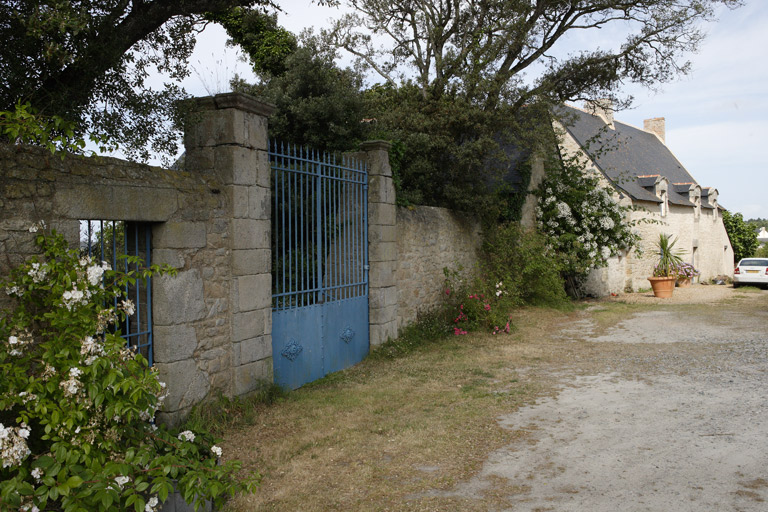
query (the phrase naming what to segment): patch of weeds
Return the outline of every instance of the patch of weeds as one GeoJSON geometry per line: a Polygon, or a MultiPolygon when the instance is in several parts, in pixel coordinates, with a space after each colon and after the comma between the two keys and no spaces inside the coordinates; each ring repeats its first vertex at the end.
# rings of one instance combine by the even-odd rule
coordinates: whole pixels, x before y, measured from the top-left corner
{"type": "Polygon", "coordinates": [[[489,378],[493,378],[496,376],[495,375],[483,369],[479,368],[475,368],[469,371],[470,374],[477,376],[489,378]]]}
{"type": "Polygon", "coordinates": [[[649,288],[642,288],[642,287],[637,290],[637,293],[647,293],[651,291],[653,289],[649,288]]]}
{"type": "Polygon", "coordinates": [[[398,338],[389,340],[371,352],[369,359],[395,359],[406,355],[425,346],[447,338],[450,332],[445,312],[440,309],[425,313],[419,313],[415,322],[400,331],[398,338]]]}
{"type": "Polygon", "coordinates": [[[184,429],[195,431],[207,430],[216,435],[222,435],[233,426],[254,424],[259,406],[271,405],[284,399],[287,395],[287,391],[275,384],[261,381],[255,391],[244,397],[237,397],[231,398],[219,393],[216,399],[196,405],[184,423],[184,429]]]}
{"type": "Polygon", "coordinates": [[[762,291],[762,289],[756,286],[747,285],[743,285],[738,288],[739,292],[754,293],[758,293],[762,291]]]}

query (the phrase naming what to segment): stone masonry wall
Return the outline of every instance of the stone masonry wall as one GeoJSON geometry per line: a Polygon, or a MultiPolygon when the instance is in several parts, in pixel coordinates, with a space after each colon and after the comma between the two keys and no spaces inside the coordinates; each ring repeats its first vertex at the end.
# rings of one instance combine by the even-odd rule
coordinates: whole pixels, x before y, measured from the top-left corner
{"type": "Polygon", "coordinates": [[[396,228],[397,238],[397,268],[396,272],[398,313],[397,320],[398,329],[416,320],[418,312],[432,309],[441,304],[444,278],[443,268],[455,269],[459,266],[471,271],[475,267],[481,242],[481,230],[479,221],[465,215],[442,208],[421,206],[412,208],[397,208],[396,228]]]}
{"type": "Polygon", "coordinates": [[[121,220],[152,222],[153,262],[171,265],[179,269],[178,276],[155,279],[153,284],[154,356],[156,365],[167,382],[173,382],[167,402],[171,413],[187,408],[207,395],[212,386],[228,392],[228,352],[223,348],[230,333],[217,328],[223,321],[226,304],[221,304],[229,276],[213,272],[226,251],[225,240],[230,236],[223,218],[225,197],[212,192],[220,188],[218,183],[203,176],[131,163],[109,158],[90,158],[71,156],[62,159],[39,148],[2,145],[0,152],[0,274],[4,274],[34,252],[29,226],[40,220],[64,234],[74,248],[79,244],[79,220],[90,219],[121,220]]]}
{"type": "Polygon", "coordinates": [[[271,114],[274,108],[246,95],[232,93],[194,100],[200,118],[185,131],[186,167],[188,171],[215,178],[221,187],[219,193],[226,203],[226,220],[220,226],[228,229],[229,234],[219,267],[204,270],[209,273],[228,273],[227,286],[216,287],[214,292],[223,294],[218,303],[210,307],[224,307],[228,313],[221,324],[212,326],[213,332],[228,331],[228,366],[231,394],[242,395],[254,390],[260,380],[272,381],[271,302],[271,229],[270,225],[271,203],[267,132],[267,116],[271,114]]]}
{"type": "Polygon", "coordinates": [[[153,263],[168,264],[178,269],[178,275],[153,278],[154,363],[170,390],[161,419],[170,423],[179,422],[195,404],[217,391],[232,396],[252,391],[261,379],[272,379],[271,338],[270,226],[269,166],[266,151],[266,118],[272,108],[245,95],[230,94],[197,100],[198,119],[187,131],[186,171],[169,170],[102,157],[54,156],[39,148],[0,145],[0,276],[35,252],[29,227],[40,220],[62,233],[77,248],[79,237],[79,220],[95,219],[151,222],[153,263]]]}

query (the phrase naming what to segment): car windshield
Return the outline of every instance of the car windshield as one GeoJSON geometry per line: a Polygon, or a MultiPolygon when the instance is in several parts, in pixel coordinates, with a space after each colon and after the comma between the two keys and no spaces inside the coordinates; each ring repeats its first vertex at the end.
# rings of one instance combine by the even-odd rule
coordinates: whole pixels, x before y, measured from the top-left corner
{"type": "Polygon", "coordinates": [[[745,259],[740,261],[739,266],[756,266],[763,267],[768,266],[768,259],[745,259]]]}

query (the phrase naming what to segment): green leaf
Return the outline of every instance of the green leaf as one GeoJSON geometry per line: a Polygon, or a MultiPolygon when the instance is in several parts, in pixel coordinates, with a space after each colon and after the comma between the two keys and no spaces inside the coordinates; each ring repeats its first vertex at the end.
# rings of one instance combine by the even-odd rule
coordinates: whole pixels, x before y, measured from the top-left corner
{"type": "Polygon", "coordinates": [[[78,476],[72,476],[67,480],[66,485],[71,488],[76,488],[80,486],[83,482],[82,478],[78,476]]]}
{"type": "Polygon", "coordinates": [[[36,467],[44,469],[50,467],[54,463],[54,459],[47,455],[43,455],[33,462],[32,467],[36,467]]]}

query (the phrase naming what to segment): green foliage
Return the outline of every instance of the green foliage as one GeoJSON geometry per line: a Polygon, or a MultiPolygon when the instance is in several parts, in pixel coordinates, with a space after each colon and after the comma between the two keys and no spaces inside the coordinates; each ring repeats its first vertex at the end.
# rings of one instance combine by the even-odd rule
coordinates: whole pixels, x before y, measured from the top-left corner
{"type": "Polygon", "coordinates": [[[659,233],[659,239],[654,243],[656,244],[658,259],[653,272],[653,277],[669,277],[678,275],[678,267],[683,264],[682,256],[684,251],[674,249],[677,239],[663,233],[659,233]]]}
{"type": "Polygon", "coordinates": [[[486,229],[482,250],[481,270],[490,283],[504,282],[504,297],[509,296],[515,303],[538,306],[565,307],[569,302],[564,290],[564,283],[559,271],[559,255],[551,251],[547,246],[547,238],[534,230],[524,230],[518,223],[510,222],[486,229]]]}
{"type": "Polygon", "coordinates": [[[268,14],[260,10],[236,7],[229,10],[216,13],[206,13],[206,19],[222,24],[230,38],[229,45],[239,45],[248,56],[255,72],[276,75],[283,73],[286,69],[285,61],[297,48],[297,42],[295,36],[290,32],[277,24],[277,13],[268,14]]]}
{"type": "Polygon", "coordinates": [[[587,170],[576,156],[569,156],[559,160],[551,159],[547,164],[545,178],[537,189],[538,203],[536,211],[539,229],[547,239],[547,246],[552,254],[557,254],[558,270],[566,281],[569,293],[578,296],[581,292],[581,284],[591,270],[607,265],[608,258],[637,247],[639,236],[633,229],[633,224],[625,219],[630,208],[621,206],[612,198],[613,190],[603,185],[597,176],[587,170]]]}
{"type": "Polygon", "coordinates": [[[759,232],[760,228],[764,227],[768,228],[768,219],[758,218],[750,219],[743,221],[756,232],[759,232]]]}
{"type": "Polygon", "coordinates": [[[481,252],[482,256],[477,271],[467,275],[460,270],[445,270],[446,278],[444,290],[448,311],[453,313],[454,334],[461,335],[473,330],[482,329],[494,334],[511,332],[514,328],[509,321],[509,314],[512,309],[524,305],[556,307],[566,307],[569,303],[556,259],[546,247],[546,239],[537,232],[524,230],[516,223],[512,222],[487,228],[481,252]]]}
{"type": "MultiPolygon", "coordinates": [[[[14,302],[14,308],[0,312],[0,429],[0,440],[3,466],[0,472],[0,510],[52,510],[63,511],[152,510],[173,491],[174,480],[186,501],[210,499],[218,505],[237,491],[254,489],[256,474],[238,483],[239,463],[217,464],[220,450],[207,432],[173,431],[153,423],[154,412],[161,407],[166,388],[142,356],[128,349],[114,326],[132,314],[135,306],[121,295],[126,286],[156,273],[172,271],[154,266],[127,273],[118,272],[80,256],[60,235],[39,233],[35,237],[41,254],[15,269],[1,285],[14,302]]],[[[29,230],[39,232],[40,225],[29,230]]]]}
{"type": "Polygon", "coordinates": [[[478,213],[490,221],[513,219],[523,200],[518,194],[524,189],[514,187],[505,180],[511,172],[517,172],[517,167],[524,167],[523,172],[528,171],[517,153],[527,154],[539,141],[551,139],[551,129],[537,121],[547,114],[542,106],[531,105],[525,115],[516,117],[503,107],[487,110],[457,94],[437,96],[426,95],[412,82],[396,88],[390,85],[373,86],[364,92],[365,99],[364,116],[370,120],[368,138],[391,140],[397,144],[393,169],[400,204],[418,204],[444,207],[478,213]]]}
{"type": "Polygon", "coordinates": [[[734,252],[734,257],[735,263],[744,258],[752,256],[758,248],[757,235],[755,231],[745,222],[741,213],[737,213],[733,214],[724,210],[723,213],[723,222],[734,252]]]}
{"type": "Polygon", "coordinates": [[[76,144],[62,149],[74,149],[91,134],[99,141],[109,141],[120,146],[131,158],[147,159],[153,152],[176,153],[180,112],[175,107],[186,95],[178,83],[189,74],[188,59],[194,47],[196,30],[202,23],[201,13],[219,11],[239,5],[267,4],[266,0],[201,0],[193,2],[173,0],[149,0],[138,2],[111,0],[58,0],[42,2],[38,0],[13,0],[0,3],[0,84],[0,110],[12,112],[15,105],[29,103],[36,113],[56,124],[58,120],[67,120],[67,129],[54,125],[50,136],[30,140],[47,146],[49,141],[63,134],[76,144]],[[149,72],[154,69],[163,74],[167,82],[162,88],[148,82],[149,72]]]}
{"type": "Polygon", "coordinates": [[[444,308],[438,308],[432,311],[419,313],[415,322],[400,330],[396,339],[390,339],[372,351],[369,357],[373,358],[394,359],[405,356],[427,345],[443,340],[452,332],[448,325],[450,321],[451,312],[444,308]]]}
{"type": "MultiPolygon", "coordinates": [[[[764,258],[768,258],[768,244],[766,244],[756,250],[753,255],[755,257],[764,258]]],[[[738,263],[738,260],[735,262],[738,263]]]]}
{"type": "MultiPolygon", "coordinates": [[[[49,150],[52,154],[58,151],[80,152],[85,146],[85,140],[81,137],[75,136],[75,125],[59,116],[46,117],[41,115],[27,102],[22,104],[19,100],[15,105],[13,110],[5,111],[0,111],[0,134],[11,144],[32,144],[42,146],[49,150]]],[[[102,150],[112,149],[115,147],[108,145],[93,135],[89,139],[99,145],[102,150]]]]}
{"type": "Polygon", "coordinates": [[[263,83],[252,86],[241,81],[234,84],[235,90],[255,95],[275,105],[278,109],[270,118],[269,126],[270,136],[279,140],[310,147],[317,150],[342,151],[353,149],[364,138],[363,107],[361,92],[362,78],[360,74],[351,69],[340,69],[334,63],[334,53],[321,51],[312,37],[302,40],[302,45],[287,57],[283,63],[284,70],[278,74],[262,73],[263,83]]]}

